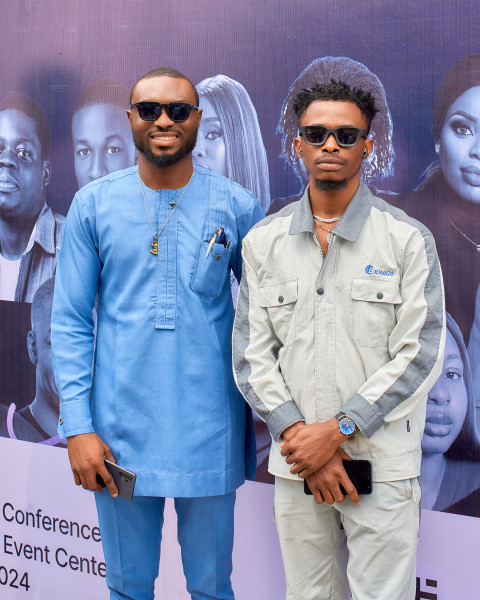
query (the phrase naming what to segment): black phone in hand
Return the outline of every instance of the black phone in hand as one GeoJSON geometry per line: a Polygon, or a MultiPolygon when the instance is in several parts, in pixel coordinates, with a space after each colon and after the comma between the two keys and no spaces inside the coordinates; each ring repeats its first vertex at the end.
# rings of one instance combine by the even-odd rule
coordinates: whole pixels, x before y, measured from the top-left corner
{"type": "MultiPolygon", "coordinates": [[[[356,489],[358,494],[372,494],[372,475],[371,462],[367,460],[342,460],[343,465],[348,476],[356,489]]],[[[304,492],[308,495],[312,495],[312,493],[305,478],[304,483],[304,492]]],[[[340,483],[340,491],[346,496],[347,494],[343,486],[340,483]]]]}

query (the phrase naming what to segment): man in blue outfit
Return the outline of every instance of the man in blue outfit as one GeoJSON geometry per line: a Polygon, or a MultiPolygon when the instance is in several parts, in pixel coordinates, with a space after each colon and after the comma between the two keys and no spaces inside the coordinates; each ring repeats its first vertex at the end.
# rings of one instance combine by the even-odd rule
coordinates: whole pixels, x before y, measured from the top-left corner
{"type": "Polygon", "coordinates": [[[68,441],[68,451],[76,484],[95,491],[107,569],[110,598],[152,599],[158,570],[165,497],[174,497],[183,565],[189,593],[194,600],[232,599],[231,574],[235,491],[254,470],[255,448],[248,435],[250,416],[235,387],[231,366],[231,332],[234,314],[230,291],[230,270],[241,277],[241,239],[263,215],[258,203],[250,193],[227,179],[202,168],[192,167],[192,154],[201,117],[196,89],[184,75],[168,67],[148,72],[133,87],[128,117],[139,156],[139,166],[113,173],[90,183],[77,193],[69,212],[57,274],[52,323],[52,336],[57,386],[61,397],[59,431],[68,441]],[[129,502],[117,497],[117,489],[103,464],[107,457],[137,474],[134,498],[129,502]],[[97,293],[98,299],[95,351],[93,310],[97,293]],[[95,478],[99,475],[108,487],[102,492],[95,478]]]}

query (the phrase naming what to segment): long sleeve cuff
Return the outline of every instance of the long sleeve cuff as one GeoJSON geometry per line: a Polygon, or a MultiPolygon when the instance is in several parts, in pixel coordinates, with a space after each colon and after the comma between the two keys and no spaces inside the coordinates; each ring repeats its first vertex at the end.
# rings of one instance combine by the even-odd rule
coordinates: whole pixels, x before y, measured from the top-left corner
{"type": "Polygon", "coordinates": [[[66,438],[75,435],[94,432],[89,401],[82,399],[74,399],[67,402],[61,402],[60,407],[60,413],[58,429],[58,433],[62,438],[66,438]]]}
{"type": "Polygon", "coordinates": [[[306,420],[303,415],[302,415],[297,406],[293,401],[288,401],[275,408],[266,418],[266,424],[274,440],[279,442],[281,435],[286,428],[297,422],[306,420]]]}
{"type": "Polygon", "coordinates": [[[359,394],[356,394],[348,400],[346,404],[342,407],[342,411],[353,420],[362,433],[368,438],[369,438],[379,429],[384,425],[384,418],[378,411],[377,407],[369,403],[359,394]]]}

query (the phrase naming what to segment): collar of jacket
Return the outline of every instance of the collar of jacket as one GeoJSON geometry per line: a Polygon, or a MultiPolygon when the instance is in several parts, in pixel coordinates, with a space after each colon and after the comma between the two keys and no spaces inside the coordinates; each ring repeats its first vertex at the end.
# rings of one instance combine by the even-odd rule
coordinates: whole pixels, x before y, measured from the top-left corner
{"type": "MultiPolygon", "coordinates": [[[[373,202],[373,196],[366,184],[360,180],[360,184],[355,194],[349,204],[340,222],[335,228],[335,235],[350,241],[356,240],[370,212],[373,202]]],[[[309,196],[309,187],[308,185],[302,197],[293,211],[292,218],[289,229],[289,234],[294,235],[305,232],[310,233],[314,233],[314,226],[312,213],[309,196]]]]}
{"type": "Polygon", "coordinates": [[[33,237],[33,242],[36,242],[49,254],[55,255],[56,250],[55,245],[55,217],[50,207],[46,204],[45,204],[37,219],[34,236],[33,237]]]}

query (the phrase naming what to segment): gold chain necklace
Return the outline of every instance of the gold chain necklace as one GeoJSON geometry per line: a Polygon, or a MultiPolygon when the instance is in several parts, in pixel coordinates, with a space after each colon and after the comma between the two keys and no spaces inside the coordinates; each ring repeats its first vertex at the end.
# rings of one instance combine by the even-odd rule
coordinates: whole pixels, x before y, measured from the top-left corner
{"type": "Polygon", "coordinates": [[[141,179],[139,174],[137,170],[138,178],[142,193],[148,217],[153,236],[153,240],[151,243],[152,249],[149,251],[154,255],[158,255],[158,239],[169,222],[180,203],[194,175],[194,170],[191,176],[180,197],[175,207],[172,211],[167,219],[157,234],[155,234],[146,199],[141,179]]]}

